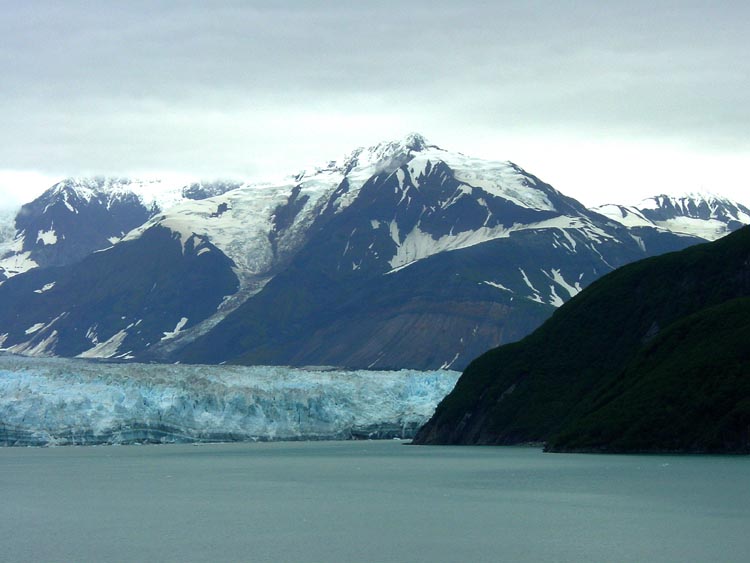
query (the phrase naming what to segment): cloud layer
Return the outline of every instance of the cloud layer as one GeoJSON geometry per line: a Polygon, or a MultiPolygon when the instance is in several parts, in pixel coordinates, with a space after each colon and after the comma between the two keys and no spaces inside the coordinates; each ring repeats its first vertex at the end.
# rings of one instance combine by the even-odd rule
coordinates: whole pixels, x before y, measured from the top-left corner
{"type": "Polygon", "coordinates": [[[750,150],[750,41],[750,6],[743,2],[631,2],[627,3],[575,2],[295,2],[147,2],[115,3],[5,2],[0,17],[0,73],[3,85],[0,137],[0,169],[50,174],[127,173],[168,171],[202,175],[251,175],[327,159],[355,146],[419,130],[440,144],[470,153],[510,149],[495,157],[519,160],[512,147],[518,146],[529,170],[553,163],[532,145],[564,151],[594,143],[614,147],[654,146],[708,156],[713,164],[745,158],[750,150]]]}

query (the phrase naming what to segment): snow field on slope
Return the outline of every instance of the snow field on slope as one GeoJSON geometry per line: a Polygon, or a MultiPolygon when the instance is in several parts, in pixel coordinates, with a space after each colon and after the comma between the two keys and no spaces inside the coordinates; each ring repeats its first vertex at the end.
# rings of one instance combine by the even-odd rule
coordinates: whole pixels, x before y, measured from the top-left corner
{"type": "MultiPolygon", "coordinates": [[[[241,272],[254,275],[264,274],[274,265],[278,257],[270,239],[275,211],[287,203],[296,184],[274,185],[261,185],[249,184],[224,194],[201,200],[183,202],[158,215],[126,235],[123,240],[130,240],[140,237],[143,232],[155,225],[163,226],[179,234],[183,246],[192,235],[205,236],[235,263],[241,272]],[[220,211],[220,206],[224,206],[226,210],[220,211]]],[[[322,173],[318,176],[300,181],[300,197],[308,198],[303,208],[278,242],[276,252],[287,253],[296,248],[295,240],[303,234],[315,218],[326,196],[336,188],[342,179],[339,173],[322,173]]]]}
{"type": "Polygon", "coordinates": [[[690,217],[678,217],[662,221],[654,221],[655,225],[676,233],[681,233],[695,236],[703,238],[709,241],[714,241],[725,236],[730,232],[725,222],[715,219],[706,220],[690,217]]]}
{"type": "Polygon", "coordinates": [[[455,385],[460,373],[448,371],[423,372],[408,370],[396,372],[355,371],[321,371],[279,367],[151,365],[143,364],[108,364],[56,359],[37,359],[3,356],[0,360],[0,443],[21,445],[123,443],[139,441],[183,442],[225,440],[347,439],[355,436],[408,437],[431,416],[438,403],[455,385]]]}
{"type": "Polygon", "coordinates": [[[501,225],[493,227],[481,227],[477,229],[460,232],[456,234],[449,234],[436,238],[429,234],[421,231],[419,224],[404,237],[403,241],[399,242],[400,233],[395,222],[390,225],[392,237],[397,247],[396,252],[389,262],[392,272],[397,271],[418,261],[438,253],[470,247],[492,240],[509,237],[515,231],[553,229],[560,231],[572,244],[574,253],[575,241],[565,230],[569,229],[582,231],[584,235],[595,243],[599,243],[604,239],[612,239],[613,237],[583,217],[573,217],[561,215],[547,220],[526,224],[520,224],[516,223],[509,227],[501,225]]]}
{"type": "Polygon", "coordinates": [[[510,201],[521,207],[538,210],[557,211],[544,192],[534,185],[534,180],[528,177],[510,162],[491,161],[466,156],[460,153],[451,152],[440,149],[430,149],[421,153],[412,161],[415,169],[420,167],[419,160],[430,160],[434,163],[442,161],[452,169],[456,180],[467,185],[479,188],[490,194],[510,201]]]}
{"type": "Polygon", "coordinates": [[[654,223],[648,219],[634,206],[626,206],[614,204],[608,204],[594,207],[593,210],[627,227],[655,227],[654,223]]]}

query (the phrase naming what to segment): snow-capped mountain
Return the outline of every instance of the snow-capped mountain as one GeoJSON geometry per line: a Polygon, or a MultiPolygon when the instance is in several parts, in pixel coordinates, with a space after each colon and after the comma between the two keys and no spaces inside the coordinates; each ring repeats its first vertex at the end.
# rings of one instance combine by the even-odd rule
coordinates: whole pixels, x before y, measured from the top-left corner
{"type": "Polygon", "coordinates": [[[698,240],[649,229],[629,230],[592,212],[512,163],[482,161],[440,149],[415,136],[386,151],[375,148],[367,153],[382,155],[384,162],[365,183],[344,181],[332,195],[302,251],[252,299],[248,300],[214,329],[175,355],[183,361],[351,365],[366,367],[459,367],[495,343],[515,340],[530,331],[581,288],[613,268],[646,255],[685,246],[698,240]]]}
{"type": "Polygon", "coordinates": [[[60,269],[38,268],[0,284],[0,346],[15,353],[213,363],[225,362],[389,368],[460,368],[488,348],[521,338],[545,320],[557,307],[600,276],[629,261],[695,244],[699,237],[672,233],[651,223],[626,226],[590,210],[511,162],[481,160],[439,148],[417,134],[355,151],[343,159],[271,184],[245,184],[201,200],[183,200],[150,216],[112,245],[60,269]]]}
{"type": "Polygon", "coordinates": [[[687,194],[683,196],[659,195],[648,198],[634,206],[627,206],[612,204],[594,208],[600,213],[629,227],[642,226],[658,227],[672,232],[688,234],[710,240],[715,240],[750,223],[750,209],[743,205],[720,196],[703,194],[687,194]]]}
{"type": "Polygon", "coordinates": [[[206,198],[236,188],[239,184],[224,182],[185,185],[178,181],[148,180],[96,177],[92,178],[70,178],[57,183],[33,201],[23,206],[14,219],[15,234],[0,242],[0,271],[4,279],[37,267],[59,266],[76,262],[92,252],[111,246],[126,233],[142,224],[157,212],[167,209],[184,200],[206,198]]]}

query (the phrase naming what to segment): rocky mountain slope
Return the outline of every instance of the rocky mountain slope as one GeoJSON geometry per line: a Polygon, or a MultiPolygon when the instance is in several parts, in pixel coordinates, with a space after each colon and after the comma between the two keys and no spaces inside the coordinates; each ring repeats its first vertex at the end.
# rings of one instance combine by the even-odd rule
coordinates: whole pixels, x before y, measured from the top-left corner
{"type": "Polygon", "coordinates": [[[542,327],[521,341],[494,349],[470,363],[454,390],[440,405],[430,422],[420,430],[415,442],[423,444],[512,444],[543,441],[554,451],[621,451],[750,452],[750,246],[750,226],[717,241],[628,265],[598,280],[561,308],[542,327]]]}
{"type": "MultiPolygon", "coordinates": [[[[98,247],[81,259],[60,259],[60,267],[34,268],[0,284],[0,346],[15,353],[211,363],[229,362],[386,368],[460,368],[490,347],[522,338],[542,323],[554,310],[600,276],[639,258],[683,248],[705,239],[650,223],[629,226],[585,207],[512,163],[484,161],[441,149],[415,134],[403,139],[356,150],[345,158],[274,184],[221,185],[217,190],[174,188],[177,204],[138,207],[148,218],[123,235],[124,228],[114,227],[89,248],[98,247]]],[[[44,245],[27,257],[54,256],[48,247],[76,237],[56,231],[53,245],[51,221],[24,229],[44,245]]],[[[58,197],[59,209],[79,208],[58,197]]]]}
{"type": "Polygon", "coordinates": [[[650,229],[639,230],[637,238],[620,225],[604,220],[511,163],[486,163],[426,146],[420,150],[369,179],[345,207],[336,205],[340,198],[351,195],[346,186],[331,198],[305,248],[294,256],[288,268],[272,279],[259,295],[245,303],[220,324],[177,356],[181,361],[347,365],[365,367],[459,367],[494,342],[517,340],[534,328],[558,306],[600,275],[646,254],[687,246],[696,240],[650,229]]]}

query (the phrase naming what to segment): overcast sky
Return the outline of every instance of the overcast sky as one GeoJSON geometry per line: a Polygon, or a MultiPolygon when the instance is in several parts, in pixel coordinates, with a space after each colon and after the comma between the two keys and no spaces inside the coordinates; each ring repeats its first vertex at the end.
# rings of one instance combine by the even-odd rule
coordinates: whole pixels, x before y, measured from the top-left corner
{"type": "Polygon", "coordinates": [[[249,177],[290,172],[339,157],[356,147],[418,131],[440,147],[482,157],[513,161],[583,203],[634,202],[651,194],[707,190],[750,202],[750,2],[640,1],[616,2],[510,1],[230,2],[140,2],[0,1],[0,201],[29,200],[59,176],[92,174],[145,175],[175,173],[206,177],[249,177]]]}

